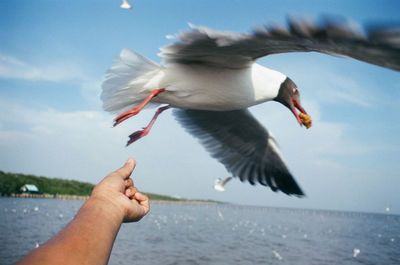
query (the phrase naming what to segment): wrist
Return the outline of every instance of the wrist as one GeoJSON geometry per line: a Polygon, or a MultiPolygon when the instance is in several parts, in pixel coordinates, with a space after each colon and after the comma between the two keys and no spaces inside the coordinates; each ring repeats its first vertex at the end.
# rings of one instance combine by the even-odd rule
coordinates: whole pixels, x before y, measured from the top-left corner
{"type": "Polygon", "coordinates": [[[101,218],[105,221],[109,222],[111,225],[119,227],[123,221],[124,215],[123,209],[121,209],[121,206],[116,203],[110,198],[106,198],[103,196],[91,195],[82,207],[81,210],[82,211],[89,214],[94,216],[97,218],[101,218]]]}

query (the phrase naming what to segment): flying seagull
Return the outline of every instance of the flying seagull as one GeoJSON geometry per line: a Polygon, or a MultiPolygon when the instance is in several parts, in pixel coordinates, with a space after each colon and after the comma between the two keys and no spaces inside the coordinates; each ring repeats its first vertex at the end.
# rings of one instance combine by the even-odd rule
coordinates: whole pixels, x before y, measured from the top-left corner
{"type": "Polygon", "coordinates": [[[215,180],[215,182],[214,189],[221,192],[227,191],[226,190],[224,186],[233,178],[230,176],[223,179],[219,178],[215,180]]]}
{"type": "Polygon", "coordinates": [[[123,0],[122,5],[121,3],[120,8],[125,9],[131,9],[132,8],[128,1],[129,0],[123,0]]]}
{"type": "Polygon", "coordinates": [[[386,26],[372,28],[362,31],[346,21],[325,19],[319,23],[303,19],[289,19],[287,26],[270,25],[258,27],[251,33],[237,33],[216,30],[200,26],[190,25],[191,29],[171,37],[176,38],[176,42],[161,49],[162,66],[128,49],[123,49],[116,59],[116,63],[107,72],[102,87],[103,108],[107,111],[120,114],[114,121],[115,126],[140,112],[144,107],[166,104],[158,108],[148,126],[131,134],[127,146],[147,134],[160,113],[170,108],[174,109],[173,113],[180,124],[202,144],[214,158],[218,159],[234,177],[238,177],[242,182],[247,181],[253,185],[258,183],[289,195],[304,196],[303,192],[292,176],[279,151],[276,141],[266,129],[253,116],[247,108],[258,104],[270,101],[277,101],[289,109],[301,126],[311,127],[311,119],[301,105],[299,90],[294,82],[284,74],[255,63],[258,58],[274,54],[294,52],[316,52],[355,59],[395,70],[400,70],[400,29],[386,26]]]}

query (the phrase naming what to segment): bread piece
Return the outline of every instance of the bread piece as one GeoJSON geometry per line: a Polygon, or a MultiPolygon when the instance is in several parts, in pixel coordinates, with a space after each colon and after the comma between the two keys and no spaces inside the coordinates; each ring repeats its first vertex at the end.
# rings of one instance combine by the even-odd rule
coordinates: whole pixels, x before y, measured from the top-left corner
{"type": "Polygon", "coordinates": [[[312,125],[312,121],[310,116],[306,114],[302,113],[300,113],[299,116],[300,119],[303,124],[307,129],[311,127],[312,125]]]}

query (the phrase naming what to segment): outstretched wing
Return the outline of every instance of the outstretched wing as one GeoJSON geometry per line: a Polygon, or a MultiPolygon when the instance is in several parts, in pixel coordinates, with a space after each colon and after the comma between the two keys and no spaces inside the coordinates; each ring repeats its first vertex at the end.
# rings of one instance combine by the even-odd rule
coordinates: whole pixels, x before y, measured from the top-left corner
{"type": "Polygon", "coordinates": [[[175,37],[180,41],[162,48],[160,54],[164,59],[164,63],[199,63],[223,67],[240,68],[248,66],[260,57],[273,54],[293,52],[315,52],[350,57],[373,64],[400,71],[400,27],[384,26],[361,30],[347,21],[336,19],[326,19],[319,23],[303,19],[289,19],[287,26],[278,26],[274,25],[258,27],[253,33],[236,33],[225,31],[219,31],[204,27],[191,25],[192,30],[183,32],[175,37]]]}
{"type": "Polygon", "coordinates": [[[222,186],[225,186],[227,182],[228,182],[233,178],[230,176],[228,177],[226,177],[221,183],[222,186]]]}
{"type": "Polygon", "coordinates": [[[280,190],[289,195],[293,194],[300,196],[304,194],[292,176],[281,157],[277,148],[275,141],[268,132],[251,114],[247,109],[221,112],[215,111],[207,111],[174,109],[174,114],[183,127],[194,136],[199,139],[202,145],[210,152],[213,157],[219,160],[234,177],[239,177],[242,182],[247,181],[254,185],[258,182],[264,186],[268,186],[274,191],[280,190]]]}

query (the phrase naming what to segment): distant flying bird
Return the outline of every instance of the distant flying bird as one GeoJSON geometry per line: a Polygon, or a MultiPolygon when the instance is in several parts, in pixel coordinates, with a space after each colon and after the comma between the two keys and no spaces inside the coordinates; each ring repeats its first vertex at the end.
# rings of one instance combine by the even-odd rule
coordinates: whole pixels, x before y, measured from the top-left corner
{"type": "Polygon", "coordinates": [[[230,177],[228,177],[224,179],[219,178],[215,180],[215,182],[214,189],[218,191],[222,192],[226,191],[225,186],[227,183],[228,182],[232,179],[231,175],[230,177]]]}
{"type": "Polygon", "coordinates": [[[360,254],[360,250],[356,248],[353,250],[353,257],[355,258],[360,254]]]}
{"type": "Polygon", "coordinates": [[[192,29],[175,36],[176,42],[161,49],[162,66],[128,49],[123,49],[116,59],[117,63],[109,69],[102,85],[103,108],[107,111],[120,114],[115,120],[114,126],[139,113],[145,106],[167,104],[159,108],[147,127],[131,134],[127,146],[147,134],[159,114],[169,108],[174,108],[173,114],[185,129],[199,140],[212,156],[220,161],[233,176],[249,182],[253,185],[257,183],[269,187],[274,191],[281,191],[287,194],[300,196],[305,195],[289,171],[279,151],[276,141],[264,127],[253,116],[247,108],[268,101],[277,101],[289,109],[301,126],[311,127],[311,119],[301,105],[299,90],[293,81],[284,74],[257,64],[255,60],[268,55],[293,52],[316,52],[351,58],[400,71],[400,28],[382,27],[371,28],[364,33],[345,21],[326,19],[320,23],[297,19],[289,19],[288,26],[262,26],[250,33],[238,33],[214,30],[206,27],[190,25],[192,29]]]}
{"type": "Polygon", "coordinates": [[[121,3],[120,8],[127,9],[131,9],[132,8],[128,1],[129,0],[123,0],[122,5],[121,3]]]}

